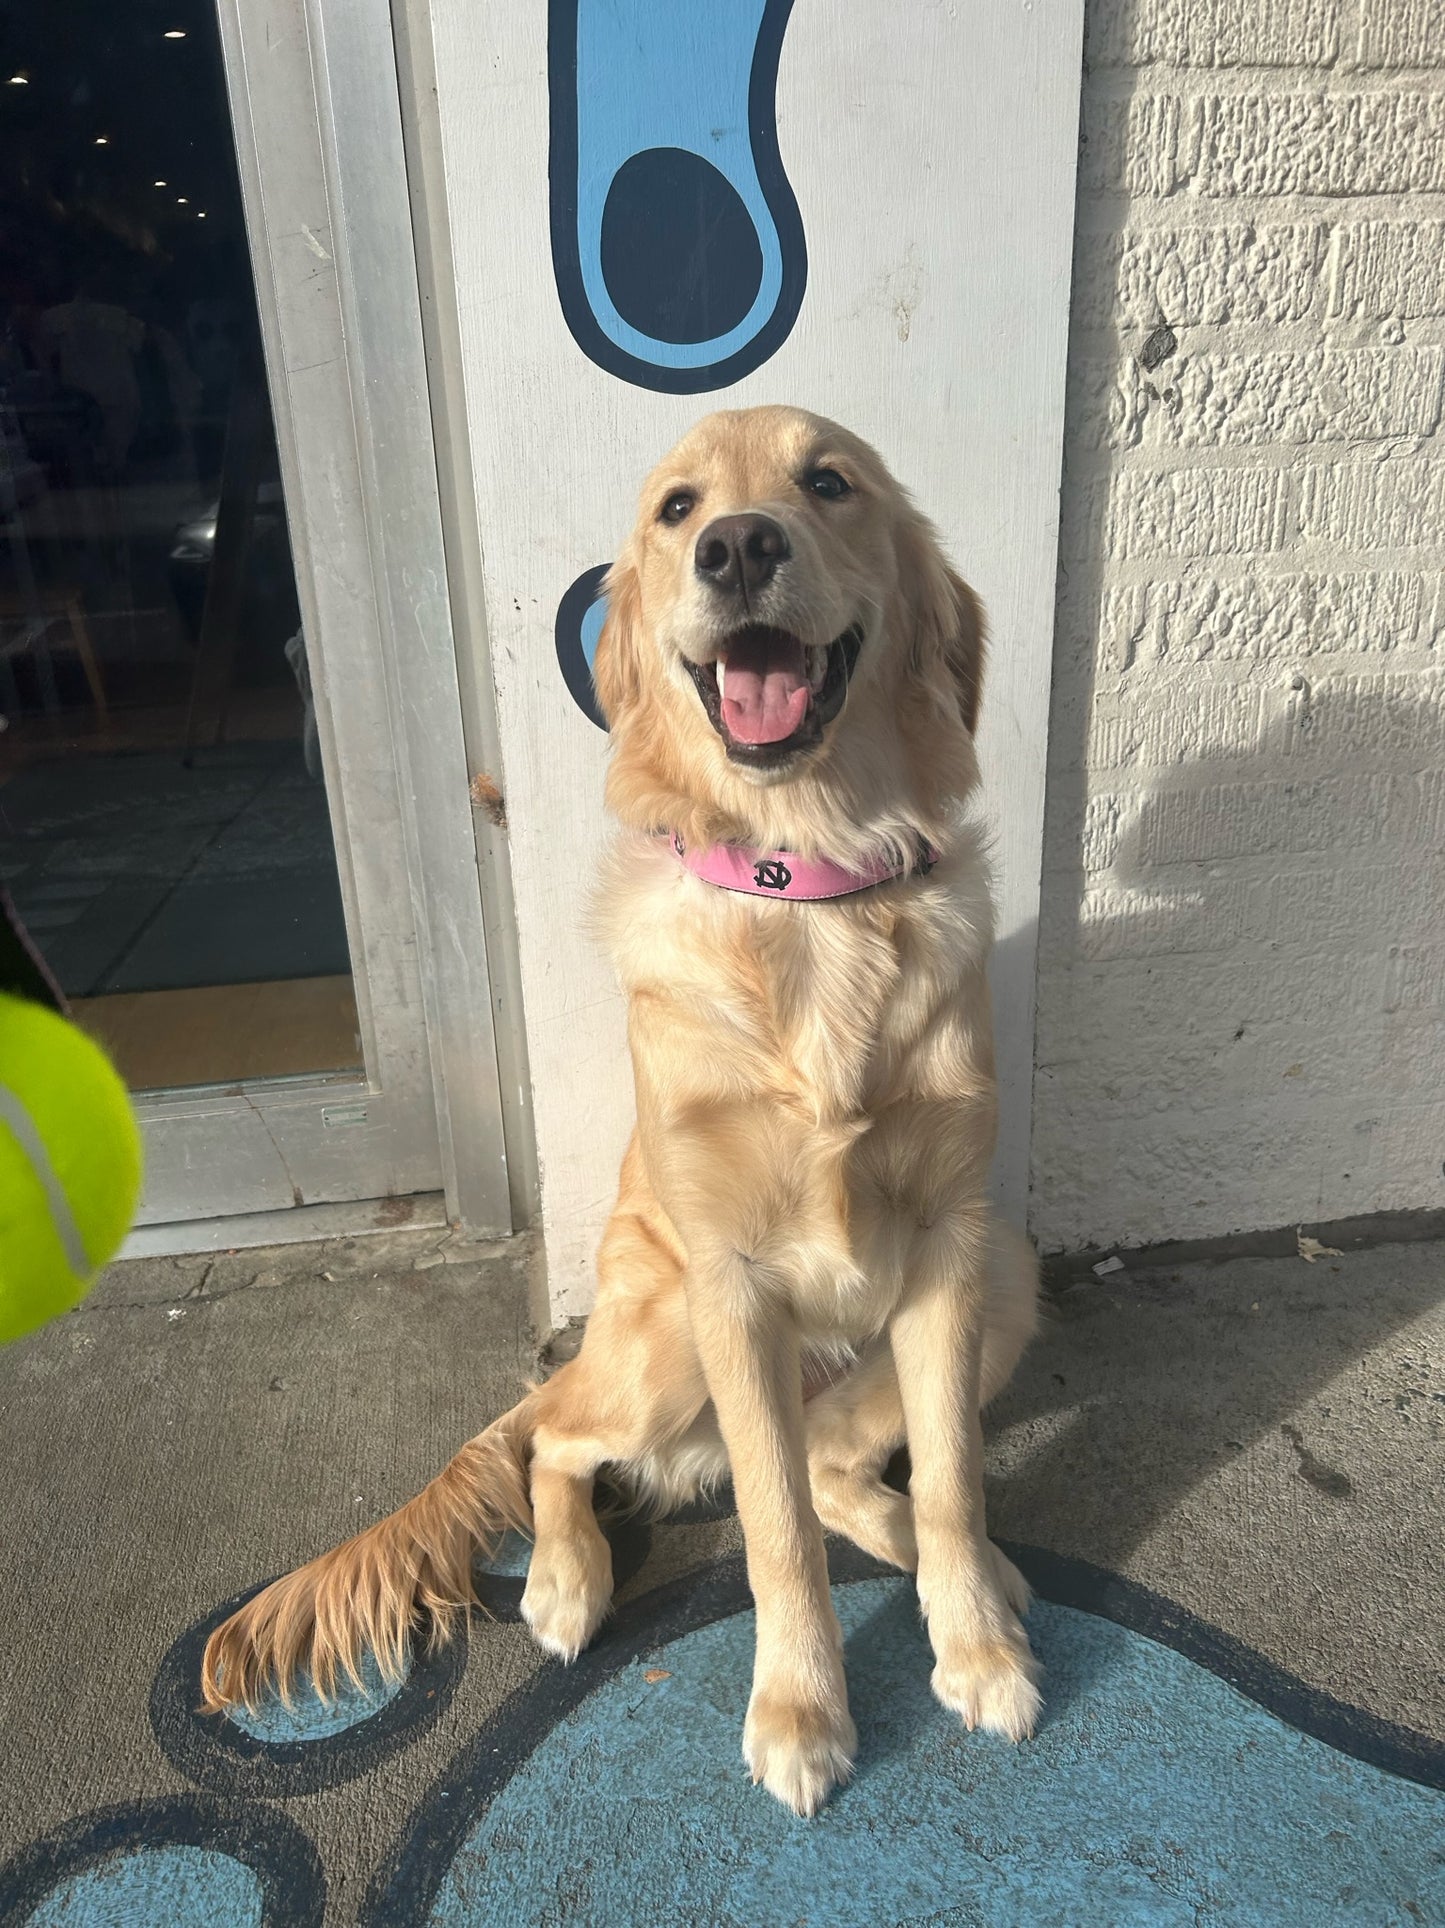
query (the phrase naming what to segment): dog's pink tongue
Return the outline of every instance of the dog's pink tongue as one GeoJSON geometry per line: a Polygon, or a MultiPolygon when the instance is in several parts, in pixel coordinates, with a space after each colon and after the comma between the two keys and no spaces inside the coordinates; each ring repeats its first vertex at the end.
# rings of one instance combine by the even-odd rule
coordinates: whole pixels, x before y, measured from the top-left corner
{"type": "Polygon", "coordinates": [[[807,712],[809,695],[803,647],[797,639],[775,630],[750,630],[733,639],[727,651],[723,687],[722,715],[730,735],[742,743],[759,744],[781,741],[792,735],[801,725],[807,712]]]}

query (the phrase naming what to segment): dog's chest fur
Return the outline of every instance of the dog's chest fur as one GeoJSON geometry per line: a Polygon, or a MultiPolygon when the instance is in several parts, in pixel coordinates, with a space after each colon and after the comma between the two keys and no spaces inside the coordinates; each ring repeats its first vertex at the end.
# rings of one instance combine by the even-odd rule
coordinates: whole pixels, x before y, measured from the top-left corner
{"type": "Polygon", "coordinates": [[[772,901],[727,892],[684,873],[661,840],[625,836],[613,847],[597,909],[623,987],[631,997],[673,1005],[679,1024],[696,1031],[704,1059],[698,1073],[727,1093],[775,1094],[807,1107],[821,1123],[839,1124],[912,1098],[945,1099],[951,1072],[963,1076],[963,1096],[990,1066],[975,1061],[989,1031],[987,1008],[979,1009],[980,978],[992,936],[987,873],[978,839],[966,833],[929,879],[905,881],[817,905],[772,901]]]}
{"type": "Polygon", "coordinates": [[[728,893],[687,874],[657,841],[626,836],[616,849],[602,897],[605,934],[628,994],[644,1153],[656,1173],[676,1130],[701,1118],[741,1120],[738,1142],[770,1141],[776,1149],[758,1168],[761,1179],[786,1174],[786,1209],[795,1225],[809,1223],[811,1247],[826,1263],[831,1303],[843,1271],[876,1273],[888,1224],[922,1224],[949,1203],[965,1176],[945,1154],[955,1116],[971,1112],[970,1142],[978,1142],[978,1108],[993,1106],[992,1041],[984,970],[991,933],[987,877],[978,842],[965,836],[932,874],[824,904],[774,902],[728,893]]]}

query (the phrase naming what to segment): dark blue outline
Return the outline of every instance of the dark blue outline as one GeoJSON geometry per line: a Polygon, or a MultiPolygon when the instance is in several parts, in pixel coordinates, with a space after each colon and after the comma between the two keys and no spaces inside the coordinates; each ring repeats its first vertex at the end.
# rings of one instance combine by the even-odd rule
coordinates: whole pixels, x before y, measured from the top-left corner
{"type": "Polygon", "coordinates": [[[274,1808],[251,1804],[221,1804],[202,1797],[184,1796],[121,1804],[78,1816],[51,1834],[26,1846],[0,1868],[0,1928],[23,1928],[37,1908],[61,1881],[95,1867],[115,1854],[171,1846],[189,1846],[221,1852],[253,1870],[263,1892],[263,1928],[323,1928],[326,1893],[324,1870],[314,1844],[292,1819],[274,1808]]]}
{"type": "Polygon", "coordinates": [[[1374,1768],[1431,1789],[1445,1790],[1445,1741],[1341,1701],[1299,1679],[1234,1636],[1147,1587],[1078,1559],[1033,1547],[999,1542],[1043,1600],[1094,1614],[1170,1648],[1209,1671],[1292,1728],[1374,1768]]]}
{"type": "Polygon", "coordinates": [[[568,690],[577,706],[588,719],[605,732],[608,726],[600,708],[591,672],[582,646],[581,625],[587,611],[598,599],[610,565],[602,564],[587,570],[571,584],[559,602],[554,622],[554,639],[557,661],[568,690]]]}
{"type": "MultiPolygon", "coordinates": [[[[406,1829],[371,1881],[358,1919],[360,1928],[423,1928],[456,1854],[497,1793],[525,1764],[558,1723],[628,1665],[677,1638],[745,1610],[751,1603],[743,1554],[739,1552],[631,1602],[571,1668],[549,1663],[507,1698],[457,1754],[415,1808],[406,1829]]],[[[1376,1768],[1430,1788],[1445,1788],[1445,1743],[1336,1700],[1304,1683],[1234,1638],[1149,1589],[1078,1559],[1000,1541],[1042,1599],[1097,1615],[1163,1644],[1212,1672],[1288,1725],[1376,1768]]],[[[829,1541],[830,1578],[835,1586],[899,1574],[845,1543],[829,1541]]]]}
{"type": "Polygon", "coordinates": [[[160,1750],[184,1776],[200,1786],[222,1793],[282,1798],[332,1789],[372,1770],[436,1723],[450,1702],[466,1666],[466,1634],[415,1658],[407,1678],[389,1701],[348,1729],[316,1739],[272,1742],[253,1735],[223,1715],[207,1713],[198,1704],[201,1660],[209,1634],[270,1582],[264,1582],[227,1601],[187,1629],[170,1647],[156,1671],[149,1698],[150,1725],[160,1750]]]}
{"type": "MultiPolygon", "coordinates": [[[[398,1692],[371,1714],[344,1730],[312,1740],[266,1741],[221,1715],[207,1713],[198,1706],[201,1659],[211,1632],[269,1583],[263,1583],[223,1603],[184,1632],[161,1659],[148,1699],[151,1728],[160,1750],[182,1774],[200,1786],[219,1793],[286,1798],[329,1790],[368,1773],[428,1731],[447,1710],[466,1668],[468,1627],[442,1646],[418,1654],[398,1692]]],[[[651,1526],[638,1516],[630,1515],[602,1523],[612,1550],[615,1588],[621,1589],[639,1572],[651,1548],[651,1526]]],[[[482,1616],[508,1623],[518,1621],[525,1579],[476,1569],[482,1616]]]]}
{"type": "Polygon", "coordinates": [[[570,333],[583,353],[600,368],[622,380],[661,393],[694,394],[730,386],[766,362],[791,332],[801,307],[807,279],[806,242],[801,214],[781,160],[776,129],[776,85],[781,46],[794,0],[767,0],[750,70],[748,111],[749,135],[759,184],[773,220],[781,256],[782,278],[775,309],[749,343],[719,362],[696,368],[668,368],[644,361],[617,346],[597,324],[583,281],[578,250],[577,19],[579,0],[548,0],[548,71],[550,106],[549,191],[552,257],[559,302],[570,333]]]}

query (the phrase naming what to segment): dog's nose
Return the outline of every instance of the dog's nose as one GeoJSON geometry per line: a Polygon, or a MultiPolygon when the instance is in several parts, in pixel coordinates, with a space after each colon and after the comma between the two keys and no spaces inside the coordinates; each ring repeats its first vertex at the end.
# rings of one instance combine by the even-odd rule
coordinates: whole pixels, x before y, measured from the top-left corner
{"type": "Polygon", "coordinates": [[[750,593],[763,587],[772,577],[779,562],[791,555],[786,533],[776,521],[757,513],[716,518],[701,531],[695,547],[695,573],[720,591],[750,593]]]}

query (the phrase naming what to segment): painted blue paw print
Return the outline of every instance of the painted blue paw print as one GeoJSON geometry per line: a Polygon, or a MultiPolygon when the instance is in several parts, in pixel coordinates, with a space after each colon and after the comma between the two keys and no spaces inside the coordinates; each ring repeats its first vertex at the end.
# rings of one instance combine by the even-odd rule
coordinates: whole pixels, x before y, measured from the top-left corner
{"type": "Polygon", "coordinates": [[[157,1670],[150,1697],[151,1727],[159,1747],[189,1780],[218,1793],[285,1798],[335,1787],[368,1772],[429,1729],[449,1705],[466,1663],[466,1641],[458,1637],[444,1646],[412,1655],[402,1681],[385,1682],[370,1655],[363,1661],[361,1686],[343,1681],[332,1699],[321,1700],[308,1680],[300,1681],[288,1707],[275,1695],[266,1696],[255,1711],[237,1710],[220,1717],[199,1710],[200,1661],[211,1632],[253,1595],[254,1589],[223,1604],[177,1639],[157,1670]]]}
{"type": "MultiPolygon", "coordinates": [[[[325,1870],[313,1842],[275,1803],[328,1790],[368,1774],[425,1734],[446,1713],[467,1663],[467,1639],[411,1654],[403,1680],[387,1683],[369,1655],[359,1679],[324,1700],[307,1680],[298,1682],[288,1706],[272,1693],[254,1710],[211,1716],[198,1707],[201,1659],[209,1634],[259,1589],[252,1589],[225,1602],[182,1634],[165,1655],[152,1684],[149,1712],[153,1736],[168,1760],[202,1793],[137,1801],[81,1815],[0,1865],[0,1928],[113,1928],[120,1923],[165,1924],[165,1928],[322,1928],[327,1890],[325,1870]]],[[[475,1573],[485,1612],[495,1620],[518,1621],[530,1555],[529,1542],[510,1532],[475,1573]]],[[[615,1511],[603,1517],[618,1588],[626,1586],[640,1570],[652,1543],[649,1523],[615,1511]]]]}
{"type": "Polygon", "coordinates": [[[763,363],[789,334],[798,313],[807,276],[803,224],[777,148],[775,92],[779,54],[793,0],[550,0],[549,33],[551,226],[554,272],[564,317],[579,346],[596,364],[624,381],[667,393],[694,393],[730,385],[763,363]]]}
{"type": "Polygon", "coordinates": [[[756,1633],[740,1556],[625,1608],[574,1669],[549,1671],[505,1703],[443,1773],[370,1888],[363,1928],[483,1928],[483,1923],[584,1920],[598,1928],[665,1922],[826,1920],[837,1928],[872,1928],[877,1921],[963,1921],[1001,1928],[1023,1921],[1106,1921],[1120,1928],[1172,1928],[1207,1920],[1265,1928],[1445,1919],[1445,1858],[1439,1854],[1445,1749],[1315,1694],[1217,1630],[1129,1582],[1033,1549],[1010,1548],[1032,1579],[1080,1603],[1035,1602],[1029,1627],[1049,1682],[1048,1712],[1036,1739],[1019,1747],[964,1727],[931,1697],[929,1649],[911,1583],[837,1547],[831,1563],[860,1743],[857,1775],[802,1836],[797,1820],[753,1789],[737,1753],[756,1633]],[[556,1852],[556,1816],[567,1814],[569,1852],[556,1852]]]}
{"type": "Polygon", "coordinates": [[[165,1924],[165,1928],[323,1928],[326,1886],[320,1859],[310,1841],[288,1817],[270,1807],[187,1796],[102,1809],[81,1817],[24,1850],[0,1872],[0,1928],[114,1928],[114,1924],[165,1924]]]}
{"type": "MultiPolygon", "coordinates": [[[[363,1660],[360,1685],[342,1679],[333,1695],[324,1700],[306,1678],[296,1684],[289,1707],[275,1693],[266,1695],[255,1710],[235,1709],[224,1715],[205,1714],[198,1706],[201,1659],[210,1633],[260,1589],[252,1589],[221,1605],[177,1639],[158,1668],[150,1696],[151,1727],[160,1749],[188,1779],[214,1792],[285,1799],[335,1787],[368,1773],[429,1730],[448,1708],[466,1665],[466,1639],[461,1634],[442,1646],[412,1653],[403,1680],[386,1682],[370,1654],[363,1660]]],[[[477,1582],[487,1615],[502,1622],[519,1620],[531,1544],[508,1532],[489,1560],[477,1567],[477,1582]]],[[[650,1527],[630,1516],[607,1524],[616,1586],[624,1586],[639,1569],[651,1544],[650,1527]]]]}
{"type": "MultiPolygon", "coordinates": [[[[836,1542],[829,1556],[860,1739],[857,1777],[807,1830],[751,1787],[736,1751],[755,1636],[743,1558],[734,1554],[630,1600],[572,1668],[544,1662],[453,1754],[370,1879],[359,1912],[363,1928],[481,1928],[484,1923],[581,1919],[608,1928],[644,1921],[790,1920],[819,1911],[838,1928],[871,1928],[876,1920],[1105,1921],[1127,1928],[1226,1920],[1250,1928],[1445,1920],[1445,1746],[1329,1698],[1185,1610],[1120,1577],[1036,1548],[1007,1547],[1038,1592],[1029,1627],[1050,1683],[1045,1722],[1024,1747],[968,1733],[929,1694],[930,1657],[911,1582],[836,1542]],[[557,1853],[557,1815],[569,1815],[568,1853],[557,1853]]],[[[168,1756],[205,1791],[90,1812],[24,1849],[0,1870],[0,1928],[144,1922],[184,1928],[321,1928],[326,1871],[302,1828],[270,1800],[335,1786],[426,1730],[451,1694],[436,1657],[420,1657],[396,1689],[371,1679],[331,1708],[301,1694],[290,1714],[273,1706],[177,1745],[177,1733],[205,1722],[194,1713],[203,1640],[234,1600],[184,1635],[163,1664],[152,1695],[152,1725],[168,1756]]],[[[515,1616],[528,1561],[526,1542],[507,1540],[481,1580],[497,1618],[515,1616]]],[[[638,1572],[651,1540],[645,1523],[615,1517],[607,1524],[619,1587],[638,1572]]],[[[722,1496],[674,1520],[716,1518],[722,1496]]]]}

